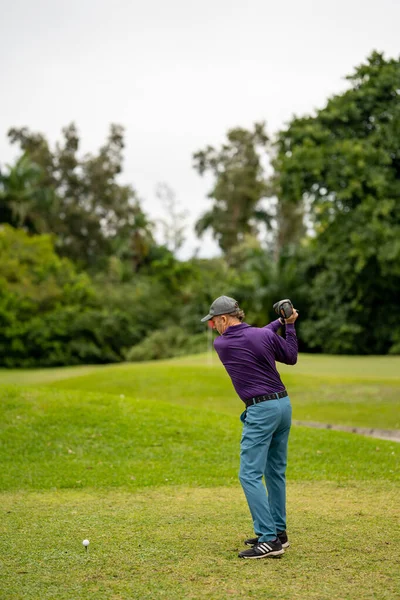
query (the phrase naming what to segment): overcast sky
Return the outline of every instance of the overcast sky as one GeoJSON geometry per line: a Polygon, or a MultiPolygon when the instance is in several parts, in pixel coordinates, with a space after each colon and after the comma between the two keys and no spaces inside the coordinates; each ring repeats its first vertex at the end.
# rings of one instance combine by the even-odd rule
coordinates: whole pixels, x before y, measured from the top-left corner
{"type": "Polygon", "coordinates": [[[295,114],[301,115],[323,106],[328,96],[346,89],[344,78],[376,48],[388,57],[398,57],[400,53],[400,0],[288,0],[284,2],[265,0],[82,0],[0,0],[0,165],[12,161],[17,152],[8,144],[6,133],[11,126],[24,126],[45,133],[53,144],[59,138],[62,127],[74,120],[81,134],[83,151],[95,152],[104,140],[111,122],[119,123],[126,127],[126,148],[123,180],[132,184],[141,197],[144,210],[154,218],[162,210],[154,192],[158,182],[166,182],[174,189],[181,206],[190,211],[186,244],[180,255],[189,257],[197,246],[204,257],[215,254],[218,249],[209,237],[199,242],[191,231],[191,223],[211,205],[206,196],[211,183],[199,177],[192,167],[192,153],[206,145],[220,145],[228,128],[239,126],[250,127],[256,120],[266,120],[269,133],[274,133],[295,114]]]}

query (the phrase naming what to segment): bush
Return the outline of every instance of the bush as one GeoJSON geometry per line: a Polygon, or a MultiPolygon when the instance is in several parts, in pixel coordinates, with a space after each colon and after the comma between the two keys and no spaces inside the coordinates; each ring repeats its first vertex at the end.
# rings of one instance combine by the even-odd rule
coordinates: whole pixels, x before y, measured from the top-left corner
{"type": "Polygon", "coordinates": [[[126,354],[127,361],[142,361],[169,358],[189,354],[194,354],[206,351],[207,347],[207,332],[189,336],[185,330],[177,326],[171,326],[165,329],[153,332],[140,343],[132,347],[126,354]]]}
{"type": "MultiPolygon", "coordinates": [[[[128,282],[117,282],[107,274],[92,279],[88,274],[79,273],[71,261],[59,257],[55,252],[52,237],[48,235],[30,235],[7,225],[0,228],[0,367],[44,367],[90,363],[122,362],[130,348],[135,347],[129,352],[130,360],[146,360],[202,351],[206,350],[206,337],[193,335],[207,307],[193,307],[193,300],[186,288],[173,293],[161,276],[167,279],[169,270],[156,277],[149,274],[137,275],[128,282]],[[181,328],[173,326],[177,319],[182,323],[184,313],[188,322],[181,328]]],[[[184,282],[192,286],[191,272],[194,268],[186,264],[184,282]]]]}
{"type": "Polygon", "coordinates": [[[2,226],[0,232],[0,365],[7,367],[32,367],[114,362],[123,360],[123,347],[127,348],[144,337],[144,332],[138,330],[135,310],[127,303],[127,293],[117,306],[113,296],[107,301],[100,295],[87,274],[79,273],[70,261],[59,257],[54,250],[52,238],[48,235],[32,236],[21,230],[16,230],[9,226],[2,226]]]}

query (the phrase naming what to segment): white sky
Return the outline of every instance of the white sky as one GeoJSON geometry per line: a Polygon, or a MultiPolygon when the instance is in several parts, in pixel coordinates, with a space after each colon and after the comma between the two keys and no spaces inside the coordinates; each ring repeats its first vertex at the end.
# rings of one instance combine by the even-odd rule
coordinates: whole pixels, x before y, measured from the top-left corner
{"type": "Polygon", "coordinates": [[[81,135],[83,151],[95,152],[105,139],[111,121],[126,127],[126,148],[123,180],[132,184],[138,192],[144,209],[152,217],[160,216],[160,205],[155,193],[157,183],[166,182],[173,188],[182,207],[190,210],[187,238],[181,257],[189,257],[198,246],[203,257],[217,254],[217,247],[209,237],[200,242],[192,232],[191,223],[211,205],[206,197],[211,182],[201,179],[192,167],[192,153],[208,145],[220,145],[228,129],[237,126],[251,127],[256,120],[266,120],[269,133],[274,133],[295,114],[302,115],[322,106],[329,96],[346,88],[344,77],[374,49],[385,52],[386,57],[398,57],[400,53],[400,0],[288,0],[284,2],[263,0],[88,0],[0,0],[0,164],[12,161],[17,153],[8,143],[6,133],[11,126],[24,126],[47,135],[52,144],[59,138],[63,127],[74,120],[81,135]]]}

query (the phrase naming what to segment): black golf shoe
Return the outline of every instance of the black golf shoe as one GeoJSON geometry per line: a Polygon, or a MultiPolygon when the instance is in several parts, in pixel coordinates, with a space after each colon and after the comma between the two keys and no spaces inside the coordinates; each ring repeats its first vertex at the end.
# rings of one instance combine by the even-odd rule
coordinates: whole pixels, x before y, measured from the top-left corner
{"type": "MultiPolygon", "coordinates": [[[[282,531],[284,532],[277,532],[277,535],[284,549],[289,547],[290,543],[288,539],[286,531],[282,531]]],[[[259,540],[259,537],[255,537],[253,538],[245,539],[244,544],[249,546],[253,546],[257,544],[259,540]]]]}
{"type": "Polygon", "coordinates": [[[278,537],[276,540],[264,542],[259,542],[254,545],[251,549],[242,551],[237,555],[241,558],[248,559],[256,559],[270,557],[277,557],[281,556],[285,552],[278,537]]]}

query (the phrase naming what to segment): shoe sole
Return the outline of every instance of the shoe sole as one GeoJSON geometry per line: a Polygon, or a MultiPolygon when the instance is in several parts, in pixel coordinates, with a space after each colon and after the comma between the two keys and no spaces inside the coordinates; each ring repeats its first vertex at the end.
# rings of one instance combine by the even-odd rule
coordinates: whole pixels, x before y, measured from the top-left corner
{"type": "Polygon", "coordinates": [[[239,558],[246,559],[258,559],[271,557],[272,558],[277,558],[284,554],[284,551],[282,547],[282,550],[269,552],[270,553],[260,555],[258,556],[240,556],[239,554],[239,558]]]}

